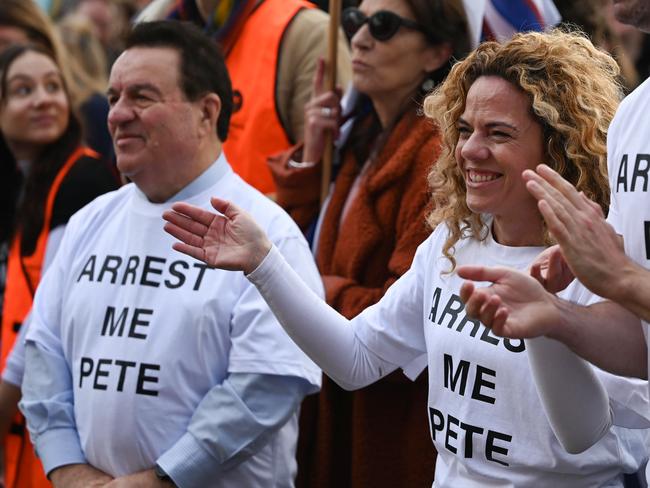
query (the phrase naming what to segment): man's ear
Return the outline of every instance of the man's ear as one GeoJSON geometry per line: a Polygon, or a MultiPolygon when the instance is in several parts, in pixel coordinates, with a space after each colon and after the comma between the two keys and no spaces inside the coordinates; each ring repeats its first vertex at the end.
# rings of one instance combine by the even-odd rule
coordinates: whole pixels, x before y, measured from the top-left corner
{"type": "Polygon", "coordinates": [[[219,96],[215,93],[208,93],[202,98],[200,103],[201,115],[201,125],[206,127],[209,131],[208,133],[216,133],[217,122],[221,111],[221,101],[219,96]]]}

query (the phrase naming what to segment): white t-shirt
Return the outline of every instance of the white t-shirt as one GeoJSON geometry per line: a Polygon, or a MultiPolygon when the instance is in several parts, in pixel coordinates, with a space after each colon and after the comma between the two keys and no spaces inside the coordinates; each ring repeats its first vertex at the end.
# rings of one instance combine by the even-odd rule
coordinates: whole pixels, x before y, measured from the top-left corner
{"type": "MultiPolygon", "coordinates": [[[[133,183],[101,197],[73,216],[50,272],[55,274],[39,288],[39,294],[48,299],[35,313],[26,338],[63,354],[69,366],[74,390],[75,421],[87,462],[116,477],[148,468],[184,434],[194,411],[206,393],[231,373],[254,373],[292,376],[306,379],[318,390],[321,372],[286,335],[253,285],[239,272],[216,270],[171,249],[175,239],[163,231],[162,213],[172,204],[151,204],[133,183]]],[[[322,293],[320,278],[303,235],[285,212],[239,178],[228,166],[217,183],[185,201],[208,209],[211,195],[231,200],[253,215],[293,267],[318,291],[322,293]]],[[[224,474],[213,486],[292,486],[290,466],[295,463],[296,421],[289,421],[257,455],[224,474]]],[[[217,164],[227,165],[223,157],[217,164]]]]}
{"type": "MultiPolygon", "coordinates": [[[[455,274],[445,274],[450,267],[449,261],[440,254],[448,230],[442,224],[418,249],[411,269],[390,288],[382,300],[352,321],[360,341],[381,358],[404,368],[426,355],[429,371],[428,413],[433,440],[438,453],[434,487],[572,487],[621,486],[620,471],[634,472],[647,455],[644,443],[648,431],[613,428],[596,444],[580,455],[569,455],[556,439],[547,420],[533,380],[523,340],[496,337],[480,323],[467,317],[458,292],[463,281],[455,274]]],[[[457,243],[455,255],[458,264],[477,264],[525,269],[542,249],[538,247],[507,247],[496,243],[491,235],[483,242],[465,238],[457,243]]],[[[647,397],[645,382],[617,377],[598,371],[607,386],[623,383],[622,391],[635,391],[647,397]]],[[[588,291],[575,282],[566,291],[563,298],[584,303],[590,299],[588,291]]]]}
{"type": "MultiPolygon", "coordinates": [[[[611,200],[608,221],[620,235],[624,236],[624,245],[626,254],[643,267],[650,270],[650,137],[647,126],[650,122],[650,80],[647,80],[623,100],[609,128],[607,141],[608,157],[608,170],[611,193],[611,200]]],[[[647,342],[649,324],[643,322],[647,342]]]]}

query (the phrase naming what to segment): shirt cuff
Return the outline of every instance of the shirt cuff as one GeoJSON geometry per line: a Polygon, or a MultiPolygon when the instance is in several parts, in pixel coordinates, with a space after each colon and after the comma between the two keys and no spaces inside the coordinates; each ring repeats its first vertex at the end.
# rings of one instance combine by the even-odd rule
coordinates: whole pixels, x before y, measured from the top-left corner
{"type": "Polygon", "coordinates": [[[10,363],[8,362],[2,374],[2,381],[10,384],[19,388],[21,387],[23,375],[23,370],[18,370],[12,367],[10,363]]]}
{"type": "Polygon", "coordinates": [[[51,471],[59,467],[72,464],[85,464],[87,461],[81,447],[77,431],[71,428],[58,428],[45,431],[36,438],[36,447],[37,453],[42,462],[45,473],[49,475],[51,471]]]}
{"type": "Polygon", "coordinates": [[[215,477],[221,470],[216,459],[211,456],[190,433],[186,432],[172,447],[160,456],[156,462],[174,482],[177,487],[181,488],[193,486],[208,486],[214,482],[215,477]]]}

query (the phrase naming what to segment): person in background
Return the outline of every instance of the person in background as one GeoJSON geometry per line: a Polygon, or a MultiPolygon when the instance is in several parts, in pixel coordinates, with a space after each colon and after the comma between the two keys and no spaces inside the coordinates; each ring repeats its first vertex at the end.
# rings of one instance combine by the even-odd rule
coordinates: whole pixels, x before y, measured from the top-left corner
{"type": "MultiPolygon", "coordinates": [[[[67,83],[73,107],[82,115],[81,121],[83,128],[85,141],[106,141],[108,131],[104,118],[100,119],[88,120],[84,119],[85,112],[84,108],[88,104],[97,104],[97,100],[82,98],[87,92],[87,88],[83,84],[83,79],[72,75],[67,53],[62,44],[57,30],[44,13],[32,0],[3,0],[0,4],[0,52],[5,47],[15,43],[31,43],[39,45],[54,53],[67,83]]],[[[105,154],[100,151],[106,148],[106,143],[90,146],[108,161],[112,157],[112,153],[105,154]]],[[[102,100],[105,111],[106,99],[102,100]]]]}
{"type": "Polygon", "coordinates": [[[108,113],[108,106],[105,95],[108,78],[108,70],[106,57],[103,49],[95,35],[91,24],[83,16],[76,14],[69,14],[57,23],[63,47],[66,51],[70,74],[74,82],[77,98],[85,101],[79,108],[83,119],[86,123],[86,143],[109,160],[113,160],[114,156],[112,142],[110,135],[106,129],[106,121],[108,113]]]}
{"type": "Polygon", "coordinates": [[[104,485],[108,487],[255,488],[292,487],[296,469],[297,410],[304,396],[319,390],[320,370],[291,342],[257,292],[240,274],[212,269],[174,253],[162,226],[161,213],[179,198],[205,203],[210,193],[228,195],[265,221],[274,241],[318,294],[323,292],[320,279],[305,239],[286,213],[232,171],[221,149],[227,137],[232,98],[227,69],[215,43],[191,24],[172,21],[139,23],[128,38],[127,48],[113,65],[109,79],[109,125],[114,141],[118,170],[133,183],[95,200],[71,218],[56,257],[37,291],[26,337],[26,360],[21,407],[42,463],[55,487],[71,488],[104,485]]]}
{"type": "MultiPolygon", "coordinates": [[[[246,181],[267,195],[274,196],[275,186],[266,162],[267,156],[286,149],[299,140],[303,133],[303,109],[311,94],[312,82],[319,57],[326,54],[328,24],[328,16],[306,0],[244,0],[233,2],[222,0],[155,0],[138,16],[138,21],[166,18],[193,21],[206,30],[221,46],[232,81],[235,102],[230,135],[223,148],[235,170],[246,181]]],[[[337,81],[345,87],[350,79],[350,60],[348,47],[344,36],[340,33],[338,41],[337,81]]]]}
{"type": "Polygon", "coordinates": [[[17,412],[24,361],[23,345],[19,340],[13,348],[18,333],[25,322],[40,278],[55,256],[67,222],[72,214],[99,195],[118,188],[118,179],[109,164],[99,159],[98,154],[82,145],[80,124],[73,111],[65,81],[53,54],[39,46],[12,45],[0,55],[0,151],[3,206],[1,240],[9,244],[9,249],[1,319],[1,352],[0,361],[3,371],[0,387],[0,434],[4,440],[5,487],[49,487],[40,463],[35,455],[25,429],[24,420],[17,412]]]}
{"type": "MultiPolygon", "coordinates": [[[[440,133],[421,112],[423,97],[445,78],[453,60],[463,58],[470,50],[470,38],[461,1],[421,0],[364,0],[358,8],[347,8],[342,14],[342,26],[351,40],[353,93],[346,96],[346,109],[341,108],[341,92],[323,89],[323,64],[317,72],[312,97],[305,107],[304,141],[271,158],[269,162],[277,186],[277,200],[307,233],[313,233],[318,218],[318,230],[314,238],[315,256],[325,286],[327,302],[347,318],[352,318],[377,301],[409,267],[417,246],[430,234],[424,219],[429,201],[426,176],[440,153],[440,133]],[[336,157],[338,163],[326,207],[319,211],[323,151],[327,130],[339,135],[336,157]]],[[[427,375],[422,373],[414,384],[398,372],[360,391],[346,392],[325,376],[320,395],[307,398],[302,408],[298,453],[300,485],[306,487],[424,486],[432,483],[435,454],[430,448],[426,417],[419,414],[427,395],[427,375]],[[377,423],[386,423],[383,429],[376,429],[377,423]]]]}
{"type": "MultiPolygon", "coordinates": [[[[322,367],[323,371],[347,389],[356,389],[374,382],[398,368],[410,369],[414,362],[425,359],[429,368],[428,412],[432,438],[438,451],[434,487],[622,487],[624,472],[634,472],[647,460],[648,430],[613,427],[611,418],[595,426],[591,422],[614,408],[616,424],[624,425],[636,414],[631,405],[635,396],[647,397],[647,383],[611,375],[584,364],[565,369],[570,352],[554,341],[501,340],[479,322],[466,316],[459,295],[463,281],[455,270],[465,263],[505,264],[524,270],[551,241],[535,200],[527,191],[521,172],[545,160],[601,206],[607,208],[609,192],[605,168],[607,128],[620,98],[617,63],[580,35],[555,31],[547,34],[535,33],[518,34],[505,43],[486,42],[453,68],[439,88],[425,101],[425,111],[438,121],[443,140],[441,155],[431,173],[434,206],[428,220],[435,230],[417,251],[410,269],[376,303],[349,321],[308,290],[247,213],[228,201],[213,197],[212,204],[219,214],[185,203],[177,203],[165,214],[166,230],[179,240],[173,248],[218,268],[239,269],[254,283],[292,338],[322,367]],[[593,393],[574,380],[596,375],[603,380],[615,403],[602,401],[560,420],[582,435],[573,443],[571,435],[557,440],[536,390],[533,376],[570,384],[566,401],[593,393]]],[[[581,304],[594,298],[576,282],[564,296],[581,304]]],[[[395,420],[386,418],[374,427],[381,430],[395,420]]]]}
{"type": "MultiPolygon", "coordinates": [[[[587,34],[594,44],[612,54],[621,68],[621,81],[628,92],[635,88],[640,80],[634,64],[637,53],[630,52],[619,31],[614,28],[607,11],[611,0],[597,0],[590,2],[575,2],[571,0],[554,0],[562,16],[562,24],[569,26],[577,26],[587,34]]],[[[635,35],[644,36],[638,31],[632,29],[635,35]]]]}
{"type": "Polygon", "coordinates": [[[129,0],[77,0],[76,4],[69,14],[85,18],[93,27],[94,35],[102,46],[109,68],[123,50],[125,39],[130,30],[131,15],[135,11],[129,0]]]}

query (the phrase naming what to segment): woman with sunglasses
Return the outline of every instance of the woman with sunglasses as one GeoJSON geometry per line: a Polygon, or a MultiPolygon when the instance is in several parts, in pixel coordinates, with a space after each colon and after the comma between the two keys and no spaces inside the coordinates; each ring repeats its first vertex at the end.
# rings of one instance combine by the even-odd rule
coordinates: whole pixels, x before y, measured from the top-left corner
{"type": "MultiPolygon", "coordinates": [[[[410,372],[418,361],[425,360],[429,369],[429,396],[419,415],[429,415],[432,439],[438,451],[434,487],[471,488],[574,488],[623,487],[623,473],[636,472],[648,457],[648,430],[618,427],[640,425],[637,403],[647,407],[647,382],[610,375],[580,361],[564,346],[551,340],[512,340],[496,337],[478,321],[467,316],[459,296],[463,282],[455,269],[469,263],[525,269],[552,241],[535,200],[528,192],[521,173],[544,161],[605,210],[610,199],[606,173],[606,133],[621,95],[616,62],[580,35],[558,32],[519,34],[503,44],[487,42],[454,67],[443,84],[425,102],[425,111],[438,122],[443,138],[441,155],[430,175],[434,207],[428,218],[434,233],[418,248],[411,267],[376,304],[349,320],[325,304],[304,285],[250,217],[230,203],[214,198],[211,203],[221,216],[181,202],[164,215],[167,231],[182,241],[173,247],[216,267],[246,272],[294,341],[331,377],[350,390],[375,382],[397,368],[410,372]],[[556,383],[568,404],[581,396],[602,399],[586,408],[552,420],[562,436],[557,440],[535,383],[556,383]],[[613,403],[594,393],[589,380],[595,375],[602,380],[613,403]]],[[[563,298],[581,303],[597,299],[576,281],[563,294],[563,298]]],[[[384,431],[397,419],[385,418],[373,426],[384,431]]],[[[397,437],[388,442],[407,444],[408,440],[397,437]]]]}
{"type": "MultiPolygon", "coordinates": [[[[429,198],[425,178],[439,151],[440,135],[421,113],[423,96],[445,78],[453,58],[461,58],[468,52],[470,43],[462,1],[434,0],[364,0],[358,8],[347,8],[342,15],[342,25],[352,44],[352,93],[347,96],[342,111],[340,92],[323,90],[323,63],[317,71],[312,98],[305,106],[304,143],[269,160],[277,187],[277,199],[307,233],[313,233],[318,219],[319,223],[314,238],[316,259],[323,278],[328,303],[349,319],[379,300],[389,286],[408,269],[416,249],[429,233],[423,220],[429,198]],[[327,206],[319,213],[321,161],[327,130],[337,135],[337,163],[327,206]]],[[[346,392],[325,376],[320,395],[307,398],[302,407],[298,453],[298,486],[308,488],[426,486],[432,483],[435,452],[431,450],[426,417],[420,414],[427,395],[426,373],[413,383],[398,372],[373,385],[357,392],[346,392]]]]}

